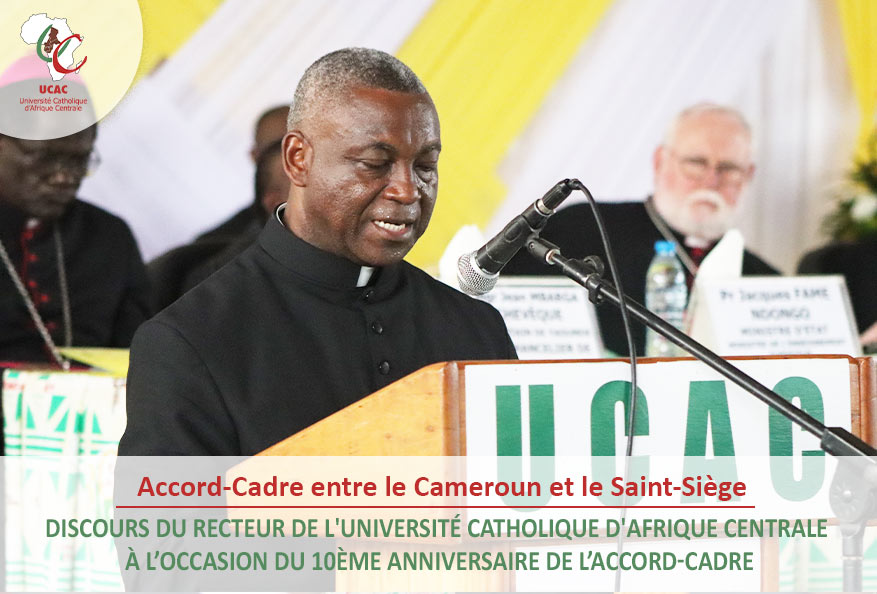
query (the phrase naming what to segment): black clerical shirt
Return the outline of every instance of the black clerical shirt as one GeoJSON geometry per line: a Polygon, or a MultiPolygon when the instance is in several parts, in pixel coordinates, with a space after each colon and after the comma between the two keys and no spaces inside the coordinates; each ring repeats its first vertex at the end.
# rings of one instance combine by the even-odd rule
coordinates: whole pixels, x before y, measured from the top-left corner
{"type": "Polygon", "coordinates": [[[139,329],[132,346],[127,398],[128,424],[118,452],[122,455],[249,455],[259,452],[373,392],[429,364],[446,360],[507,359],[517,357],[501,317],[495,309],[435,280],[406,262],[376,270],[367,286],[356,287],[362,267],[314,247],[289,232],[276,217],[271,217],[256,244],[139,329]]]}
{"type": "MultiPolygon", "coordinates": [[[[64,257],[70,303],[74,346],[128,347],[136,329],[150,315],[147,281],[143,263],[135,241],[127,225],[119,218],[93,205],[76,200],[58,221],[64,257]]],[[[22,212],[0,205],[0,238],[55,343],[62,346],[64,339],[62,304],[53,223],[30,222],[22,212]]],[[[52,363],[52,358],[6,268],[0,264],[0,361],[52,363]]]]}

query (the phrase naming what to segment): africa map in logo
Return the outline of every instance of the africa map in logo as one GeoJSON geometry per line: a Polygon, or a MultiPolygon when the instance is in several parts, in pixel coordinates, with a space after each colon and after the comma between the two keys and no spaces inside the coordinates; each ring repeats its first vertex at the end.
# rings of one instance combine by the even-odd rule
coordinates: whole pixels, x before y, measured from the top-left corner
{"type": "Polygon", "coordinates": [[[74,67],[74,52],[82,43],[84,37],[73,32],[68,25],[66,18],[49,18],[46,13],[32,15],[21,27],[21,37],[25,43],[35,45],[38,56],[46,63],[49,73],[54,81],[59,81],[67,74],[78,71],[86,62],[87,56],[74,67]]]}

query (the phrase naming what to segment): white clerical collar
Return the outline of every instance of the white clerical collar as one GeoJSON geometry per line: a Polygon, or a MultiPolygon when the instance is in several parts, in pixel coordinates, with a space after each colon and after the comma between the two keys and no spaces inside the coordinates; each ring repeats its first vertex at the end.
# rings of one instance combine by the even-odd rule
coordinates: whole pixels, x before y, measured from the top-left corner
{"type": "Polygon", "coordinates": [[[373,267],[363,266],[360,269],[360,271],[356,286],[359,287],[363,287],[367,285],[373,274],[375,269],[373,267]]]}
{"type": "MultiPolygon", "coordinates": [[[[375,267],[361,266],[356,285],[356,287],[363,287],[367,285],[371,278],[375,270],[375,267]]],[[[285,202],[277,207],[275,214],[278,221],[286,228],[285,222],[283,218],[283,213],[286,207],[285,202]]]]}

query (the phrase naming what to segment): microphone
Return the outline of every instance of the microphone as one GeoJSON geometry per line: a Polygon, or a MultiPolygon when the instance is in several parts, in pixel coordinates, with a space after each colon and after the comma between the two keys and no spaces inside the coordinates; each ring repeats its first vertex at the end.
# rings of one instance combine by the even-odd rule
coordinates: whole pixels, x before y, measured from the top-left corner
{"type": "Polygon", "coordinates": [[[505,266],[526,243],[529,238],[543,228],[549,217],[554,214],[554,210],[567,198],[574,188],[572,180],[564,179],[551,188],[543,197],[537,200],[507,224],[504,229],[476,251],[461,256],[458,261],[458,281],[462,291],[470,295],[482,295],[493,289],[501,271],[505,266]]]}

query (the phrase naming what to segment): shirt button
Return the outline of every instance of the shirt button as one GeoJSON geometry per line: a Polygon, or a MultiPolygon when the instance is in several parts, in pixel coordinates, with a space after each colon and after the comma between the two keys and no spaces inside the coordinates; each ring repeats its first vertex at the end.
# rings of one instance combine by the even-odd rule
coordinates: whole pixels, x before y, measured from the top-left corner
{"type": "Polygon", "coordinates": [[[30,263],[36,263],[39,259],[37,255],[33,253],[29,253],[27,257],[27,261],[30,263]]]}
{"type": "Polygon", "coordinates": [[[368,301],[372,299],[374,295],[374,289],[370,288],[363,293],[362,298],[364,301],[368,301]]]}
{"type": "Polygon", "coordinates": [[[28,279],[27,286],[32,289],[38,288],[37,287],[38,285],[36,280],[31,280],[33,279],[29,280],[28,279]]]}
{"type": "Polygon", "coordinates": [[[376,320],[371,324],[371,328],[374,333],[380,335],[383,333],[384,329],[381,323],[381,322],[376,320]]]}
{"type": "Polygon", "coordinates": [[[389,373],[390,369],[390,363],[386,360],[381,362],[378,366],[378,370],[382,375],[386,375],[389,373]]]}
{"type": "Polygon", "coordinates": [[[40,294],[39,297],[40,302],[44,304],[48,303],[50,300],[50,296],[47,294],[40,294]]]}
{"type": "Polygon", "coordinates": [[[46,328],[51,331],[56,329],[57,328],[57,324],[53,321],[50,321],[46,323],[46,328]]]}

